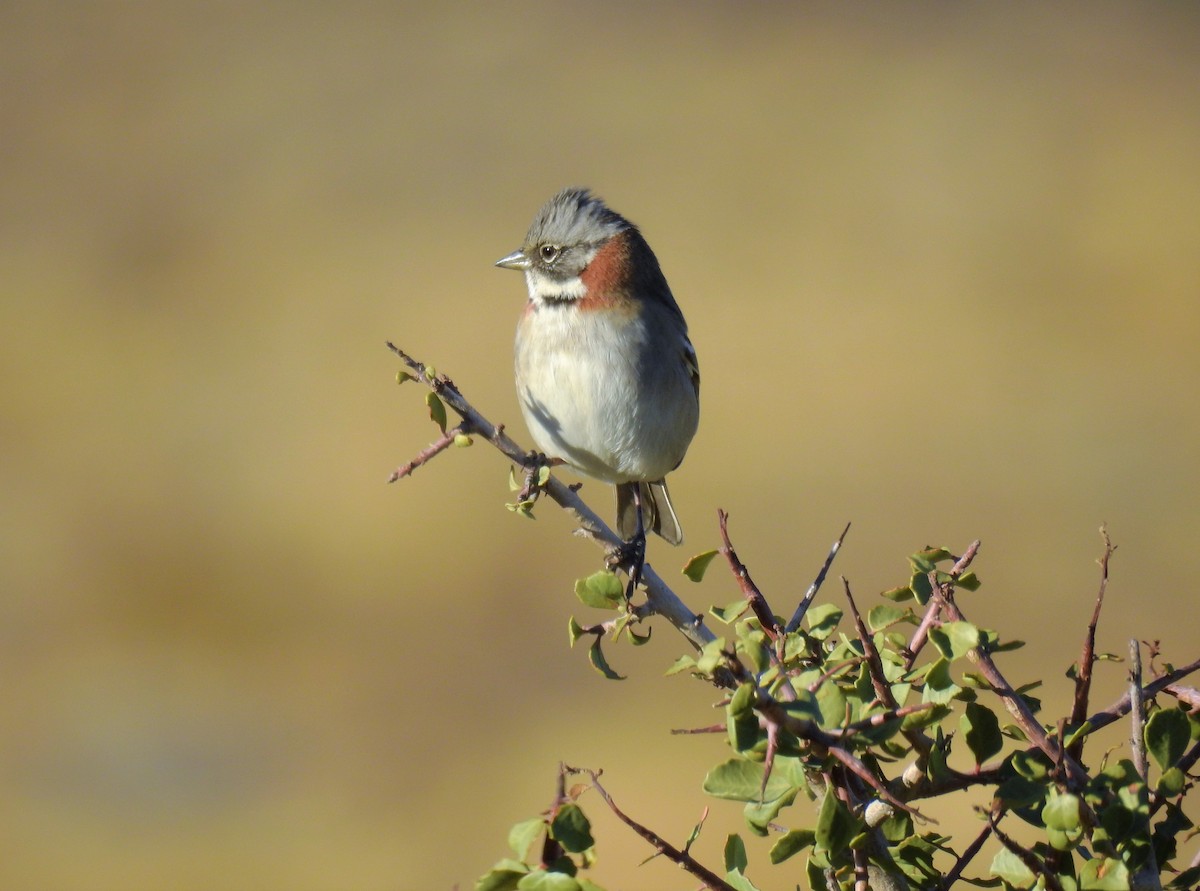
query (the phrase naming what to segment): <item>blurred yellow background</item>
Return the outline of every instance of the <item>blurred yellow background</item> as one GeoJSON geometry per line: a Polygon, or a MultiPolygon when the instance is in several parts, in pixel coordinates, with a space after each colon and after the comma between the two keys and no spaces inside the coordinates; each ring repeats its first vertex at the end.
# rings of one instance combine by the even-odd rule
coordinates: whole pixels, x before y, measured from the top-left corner
{"type": "MultiPolygon", "coordinates": [[[[649,559],[667,576],[717,540],[715,508],[729,509],[735,543],[778,612],[788,614],[845,521],[855,523],[837,565],[865,605],[906,577],[905,555],[929,543],[960,549],[980,537],[982,592],[963,602],[968,616],[1030,646],[1003,661],[1016,684],[1044,675],[1048,719],[1058,715],[1096,589],[1102,520],[1119,545],[1099,645],[1124,654],[1127,638],[1158,639],[1177,663],[1197,656],[1200,327],[1200,12],[1194,4],[962,5],[606,4],[26,3],[0,5],[0,582],[2,593],[0,732],[0,886],[16,889],[464,889],[506,851],[507,827],[550,803],[557,760],[605,769],[609,790],[629,813],[680,843],[706,803],[715,817],[695,851],[713,866],[741,808],[702,796],[703,771],[726,756],[719,737],[669,737],[667,730],[719,721],[710,689],[661,673],[686,647],[664,624],[646,649],[609,648],[625,683],[605,683],[567,643],[573,579],[596,569],[599,556],[547,505],[532,524],[505,511],[507,466],[486,446],[450,453],[391,488],[383,480],[434,437],[416,385],[397,389],[385,338],[450,374],[482,411],[525,441],[511,383],[511,334],[525,294],[521,279],[491,264],[519,244],[534,211],[562,185],[589,185],[644,229],[688,318],[704,376],[701,432],[671,486],[689,541],[677,551],[652,543],[649,559]]],[[[630,834],[591,799],[602,857],[595,878],[612,889],[695,887],[630,834]]],[[[680,590],[698,610],[737,598],[726,573],[680,590]]],[[[755,840],[750,871],[767,888],[790,888],[802,874],[768,876],[755,840]]],[[[1119,694],[1124,666],[1102,666],[1095,707],[1119,694]]],[[[584,496],[610,514],[613,494],[592,482],[584,496]]]]}

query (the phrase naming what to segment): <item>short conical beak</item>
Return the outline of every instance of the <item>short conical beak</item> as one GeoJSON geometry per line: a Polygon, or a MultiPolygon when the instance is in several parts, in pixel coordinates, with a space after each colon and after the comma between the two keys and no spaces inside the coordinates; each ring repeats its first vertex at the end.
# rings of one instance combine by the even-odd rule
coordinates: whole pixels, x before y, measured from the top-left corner
{"type": "Polygon", "coordinates": [[[530,260],[522,250],[517,250],[495,262],[495,266],[509,269],[520,270],[522,271],[530,268],[530,260]]]}

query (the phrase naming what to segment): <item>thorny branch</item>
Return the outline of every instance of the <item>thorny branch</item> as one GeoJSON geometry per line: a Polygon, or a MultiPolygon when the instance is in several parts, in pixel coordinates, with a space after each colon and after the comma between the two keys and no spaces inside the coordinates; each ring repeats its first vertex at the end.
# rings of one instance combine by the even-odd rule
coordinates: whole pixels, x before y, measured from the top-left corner
{"type": "MultiPolygon", "coordinates": [[[[878,699],[887,711],[829,732],[791,712],[764,690],[758,688],[754,706],[776,741],[782,729],[809,743],[815,754],[826,754],[841,765],[832,772],[861,791],[868,787],[879,799],[922,819],[922,815],[906,802],[976,785],[995,785],[1001,781],[1001,768],[982,769],[968,775],[949,770],[938,783],[926,780],[903,792],[850,751],[846,741],[871,726],[917,712],[929,705],[900,707],[891,692],[871,636],[845,582],[846,594],[869,674],[878,699]]],[[[389,482],[408,476],[464,436],[480,435],[527,473],[523,497],[534,499],[543,492],[574,517],[582,534],[610,553],[624,543],[578,495],[574,487],[537,471],[546,459],[526,453],[499,426],[491,423],[470,405],[448,377],[433,372],[389,342],[388,347],[446,404],[463,419],[391,476],[389,482]]],[[[985,647],[976,647],[968,654],[1031,742],[1028,751],[1039,750],[1061,769],[1072,786],[1086,781],[1088,775],[1080,764],[1082,737],[1064,750],[1061,736],[1051,737],[1001,673],[985,647]]],[[[724,554],[765,633],[778,642],[782,635],[797,630],[849,529],[847,524],[787,625],[782,627],[734,549],[727,532],[727,514],[718,512],[724,554]]],[[[954,599],[955,583],[969,567],[981,544],[975,540],[944,577],[929,573],[933,593],[921,622],[908,643],[905,666],[911,670],[932,629],[943,621],[967,621],[954,599]]],[[[655,613],[666,617],[698,650],[716,637],[647,564],[642,575],[648,601],[635,612],[640,618],[655,613]]],[[[1139,673],[1124,696],[1111,706],[1086,718],[1093,732],[1131,712],[1142,716],[1144,700],[1166,690],[1191,704],[1196,691],[1178,686],[1178,681],[1200,668],[1200,660],[1164,673],[1143,687],[1139,673]]],[[[682,851],[621,812],[598,781],[599,773],[562,767],[556,808],[565,800],[565,773],[585,773],[615,815],[662,854],[716,890],[733,887],[691,858],[686,847],[682,851]]],[[[1101,560],[1100,588],[1083,647],[1070,722],[1079,727],[1087,710],[1095,652],[1095,636],[1108,579],[1108,563],[1115,549],[1102,526],[1105,550],[1101,560]]],[[[957,859],[941,887],[951,886],[989,837],[995,837],[1053,888],[1060,887],[1056,877],[1032,851],[1021,846],[997,827],[1004,810],[993,810],[985,827],[957,859]]],[[[745,682],[750,674],[732,653],[726,653],[727,678],[745,682]]],[[[932,743],[921,731],[905,731],[905,736],[922,757],[932,743]]],[[[1134,750],[1143,777],[1146,764],[1135,717],[1134,750]]],[[[1185,771],[1200,758],[1199,743],[1190,749],[1181,765],[1185,771]]],[[[856,885],[865,884],[862,858],[854,859],[856,885]]],[[[786,701],[794,690],[785,682],[776,693],[786,701]]],[[[609,629],[608,623],[587,630],[594,633],[609,629]]],[[[1161,798],[1152,802],[1155,811],[1164,804],[1161,798]]],[[[823,679],[847,666],[835,666],[823,679]]],[[[714,732],[724,729],[719,725],[703,730],[714,732]]]]}
{"type": "Polygon", "coordinates": [[[777,639],[780,632],[779,625],[765,598],[753,581],[746,566],[740,560],[730,540],[727,527],[728,515],[724,510],[718,510],[718,522],[723,545],[719,551],[725,557],[738,584],[765,633],[773,641],[777,639]]]}
{"type": "Polygon", "coordinates": [[[718,891],[737,891],[734,887],[690,856],[687,850],[676,848],[652,830],[635,821],[620,810],[610,795],[599,783],[599,773],[592,770],[580,770],[565,768],[571,772],[584,773],[590,778],[590,784],[607,804],[615,816],[651,845],[663,856],[704,882],[704,887],[718,891]]]}

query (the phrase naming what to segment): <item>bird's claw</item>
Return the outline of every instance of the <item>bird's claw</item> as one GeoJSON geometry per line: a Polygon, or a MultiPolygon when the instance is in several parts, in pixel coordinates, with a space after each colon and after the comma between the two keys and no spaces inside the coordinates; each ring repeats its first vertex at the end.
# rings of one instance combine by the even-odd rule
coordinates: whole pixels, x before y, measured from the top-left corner
{"type": "Polygon", "coordinates": [[[645,563],[646,541],[645,533],[640,533],[612,550],[608,558],[609,567],[625,569],[629,579],[625,592],[625,598],[627,602],[632,601],[633,595],[640,584],[645,563]]]}

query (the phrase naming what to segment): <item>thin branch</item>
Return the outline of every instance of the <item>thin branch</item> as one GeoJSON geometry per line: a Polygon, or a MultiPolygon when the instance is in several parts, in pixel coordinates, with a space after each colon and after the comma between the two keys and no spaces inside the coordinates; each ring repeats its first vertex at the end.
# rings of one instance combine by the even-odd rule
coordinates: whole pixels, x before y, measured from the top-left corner
{"type": "MultiPolygon", "coordinates": [[[[936,575],[930,576],[933,593],[927,605],[925,613],[906,647],[907,655],[904,671],[911,671],[919,654],[927,642],[929,631],[937,621],[944,601],[942,588],[936,583],[936,575]]],[[[958,580],[973,561],[981,546],[981,541],[977,539],[970,544],[964,554],[956,560],[949,573],[952,583],[958,580]]],[[[946,591],[952,591],[953,584],[946,591]]]]}
{"type": "MultiPolygon", "coordinates": [[[[1173,685],[1182,678],[1200,669],[1200,658],[1188,664],[1176,669],[1157,678],[1142,688],[1142,697],[1152,698],[1173,685]]],[[[1131,692],[1127,691],[1120,699],[1107,708],[1090,716],[1088,722],[1093,732],[1118,720],[1129,713],[1131,702],[1131,692]]]]}
{"type": "MultiPolygon", "coordinates": [[[[961,876],[966,867],[982,848],[987,839],[993,833],[993,822],[989,820],[975,838],[957,859],[951,870],[942,877],[940,884],[940,889],[949,889],[961,876]]],[[[994,818],[997,823],[1004,817],[1003,812],[994,818]]]]}
{"type": "MultiPolygon", "coordinates": [[[[464,428],[483,437],[516,465],[525,467],[528,453],[504,432],[503,427],[490,422],[471,405],[447,376],[431,374],[427,367],[390,342],[386,345],[415,373],[416,377],[436,394],[464,420],[464,428]]],[[[652,568],[648,563],[643,569],[642,580],[650,610],[668,620],[698,649],[716,637],[703,623],[703,616],[693,613],[652,568]]],[[[578,495],[571,487],[551,475],[544,488],[545,493],[556,503],[570,514],[579,525],[581,534],[609,553],[625,543],[578,495]]]]}
{"type": "Polygon", "coordinates": [[[914,631],[905,649],[906,654],[905,667],[906,673],[912,670],[921,651],[927,642],[930,628],[934,626],[940,613],[942,602],[939,591],[935,588],[934,592],[926,606],[925,612],[917,627],[914,631]]]}
{"type": "MultiPolygon", "coordinates": [[[[1092,616],[1087,629],[1079,662],[1074,698],[1070,721],[1074,727],[1078,727],[1086,717],[1089,700],[1095,657],[1095,644],[1096,632],[1109,578],[1109,561],[1115,549],[1108,534],[1107,525],[1101,525],[1100,530],[1104,543],[1104,552],[1099,562],[1101,569],[1101,579],[1092,616]]],[[[1068,747],[1069,754],[1076,759],[1081,759],[1086,736],[1082,735],[1068,747]]]]}
{"type": "MultiPolygon", "coordinates": [[[[848,580],[842,576],[845,595],[848,601],[859,639],[864,649],[864,654],[876,696],[885,707],[894,712],[899,711],[899,705],[884,674],[882,661],[873,639],[855,603],[848,580]]],[[[920,731],[912,728],[901,731],[905,738],[918,754],[925,757],[932,746],[932,740],[920,731]]],[[[933,707],[932,702],[921,706],[922,708],[933,707]]]]}
{"type": "Polygon", "coordinates": [[[1148,783],[1148,764],[1144,733],[1145,708],[1142,684],[1142,669],[1140,647],[1136,638],[1129,641],[1130,667],[1130,679],[1129,694],[1131,698],[1130,719],[1131,717],[1130,740],[1135,769],[1144,783],[1148,783]]]}
{"type": "MultiPolygon", "coordinates": [[[[1054,763],[1062,762],[1072,783],[1081,784],[1087,782],[1088,774],[1075,758],[1064,752],[1055,740],[1049,736],[1025,701],[1015,690],[1000,671],[989,653],[982,647],[976,647],[967,652],[968,657],[978,668],[1030,741],[1054,763]]],[[[936,596],[941,597],[945,614],[953,621],[967,621],[965,616],[952,597],[952,584],[937,584],[935,573],[930,573],[936,596]]]]}
{"type": "Polygon", "coordinates": [[[661,854],[702,881],[705,887],[719,891],[737,891],[734,887],[726,882],[719,876],[699,863],[686,851],[673,846],[652,830],[638,823],[623,813],[606,790],[599,784],[597,771],[583,770],[591,779],[591,785],[611,809],[614,815],[650,844],[661,854]]]}
{"type": "Polygon", "coordinates": [[[863,648],[876,697],[886,708],[893,709],[898,707],[890,686],[883,673],[882,661],[873,639],[854,600],[849,581],[842,575],[841,580],[858,636],[863,648]]]}
{"type": "Polygon", "coordinates": [[[1004,847],[1017,856],[1031,873],[1042,876],[1047,887],[1053,891],[1064,891],[1056,874],[1050,870],[1046,866],[1034,852],[1024,847],[998,828],[995,815],[989,814],[989,824],[994,834],[1004,847]]]}
{"type": "Polygon", "coordinates": [[[851,524],[847,523],[841,534],[831,547],[824,563],[814,580],[810,585],[784,629],[786,633],[791,633],[797,630],[812,602],[824,581],[827,574],[848,533],[851,524]]]}
{"type": "Polygon", "coordinates": [[[466,421],[447,430],[441,437],[421,452],[411,461],[399,467],[388,477],[387,482],[392,483],[402,478],[410,475],[417,469],[455,443],[458,436],[463,435],[470,435],[470,425],[466,421]]]}

